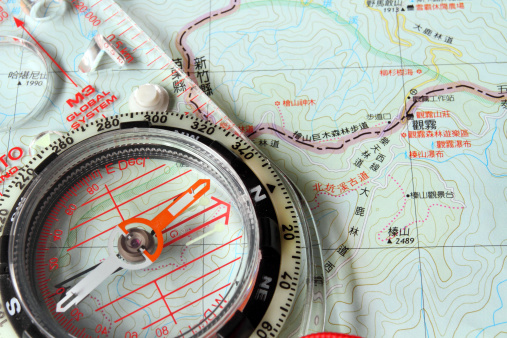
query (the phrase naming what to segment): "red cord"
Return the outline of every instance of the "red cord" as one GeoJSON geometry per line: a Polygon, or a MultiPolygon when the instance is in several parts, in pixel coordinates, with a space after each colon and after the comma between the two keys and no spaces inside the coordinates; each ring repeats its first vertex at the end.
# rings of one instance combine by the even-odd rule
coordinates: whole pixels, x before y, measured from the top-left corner
{"type": "Polygon", "coordinates": [[[353,335],[344,334],[340,333],[334,333],[324,332],[322,333],[318,333],[312,334],[302,337],[303,338],[361,338],[361,337],[353,335]]]}

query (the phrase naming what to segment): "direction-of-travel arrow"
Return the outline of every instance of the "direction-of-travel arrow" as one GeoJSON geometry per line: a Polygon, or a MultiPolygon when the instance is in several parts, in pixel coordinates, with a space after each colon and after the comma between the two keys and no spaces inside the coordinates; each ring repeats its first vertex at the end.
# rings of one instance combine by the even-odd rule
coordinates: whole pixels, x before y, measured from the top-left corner
{"type": "Polygon", "coordinates": [[[14,17],[14,22],[15,20],[16,27],[22,27],[22,28],[33,40],[39,47],[52,61],[64,74],[71,82],[74,86],[78,87],[78,86],[67,73],[51,56],[40,44],[28,31],[24,26],[24,22],[14,17]]]}

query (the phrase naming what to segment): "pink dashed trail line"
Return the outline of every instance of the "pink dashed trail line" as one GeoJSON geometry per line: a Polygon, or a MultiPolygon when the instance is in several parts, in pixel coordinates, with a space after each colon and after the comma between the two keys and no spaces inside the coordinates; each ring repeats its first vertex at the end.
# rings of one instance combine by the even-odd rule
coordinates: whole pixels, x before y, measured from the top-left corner
{"type": "MultiPolygon", "coordinates": [[[[146,268],[142,270],[145,271],[155,271],[166,268],[166,267],[171,266],[177,268],[181,265],[179,265],[175,263],[167,263],[169,264],[162,265],[152,268],[146,268]]],[[[183,247],[180,253],[180,259],[181,263],[185,263],[183,259],[183,255],[187,248],[188,247],[183,247]]],[[[185,270],[185,268],[182,268],[182,270],[185,270]]]]}
{"type": "MultiPolygon", "coordinates": [[[[407,201],[405,193],[397,181],[390,175],[388,175],[390,178],[394,180],[399,187],[404,197],[404,204],[403,206],[396,215],[378,234],[378,239],[382,242],[389,240],[395,237],[397,235],[394,235],[390,236],[385,239],[381,239],[380,237],[382,232],[386,230],[389,226],[393,224],[396,219],[397,218],[398,218],[402,210],[405,208],[407,201]]],[[[436,203],[429,205],[426,216],[423,220],[418,220],[417,223],[421,224],[428,220],[430,213],[430,209],[433,207],[441,207],[451,209],[463,209],[465,208],[461,206],[459,207],[452,207],[444,205],[437,203],[436,203]]],[[[415,224],[417,222],[413,221],[407,225],[402,228],[404,230],[408,228],[410,226],[415,224]]]]}
{"type": "MultiPolygon", "coordinates": [[[[152,268],[147,268],[141,270],[143,271],[156,271],[165,268],[169,266],[179,267],[179,265],[174,263],[167,263],[169,264],[162,265],[152,268]]],[[[183,247],[181,252],[180,255],[180,259],[182,263],[184,263],[183,256],[183,255],[187,248],[185,247],[183,247]]],[[[100,259],[99,263],[100,262],[104,261],[107,259],[103,258],[105,259],[100,259]]],[[[185,268],[181,269],[184,270],[185,270],[185,268]]]]}
{"type": "Polygon", "coordinates": [[[320,191],[315,195],[314,202],[317,202],[317,206],[316,206],[310,209],[312,210],[314,210],[316,209],[320,206],[320,202],[317,201],[318,196],[323,194],[326,195],[339,198],[347,195],[365,185],[369,183],[369,181],[365,181],[367,182],[364,182],[359,185],[354,189],[347,190],[345,193],[338,195],[334,195],[326,191],[320,191]]]}
{"type": "Polygon", "coordinates": [[[281,109],[280,110],[279,106],[276,106],[279,112],[279,113],[281,120],[282,124],[282,128],[285,128],[285,122],[281,109]]]}
{"type": "MultiPolygon", "coordinates": [[[[110,318],[106,315],[104,310],[101,310],[102,315],[103,315],[105,320],[109,323],[109,327],[107,331],[109,333],[105,336],[108,337],[112,327],[112,322],[110,318]]],[[[101,303],[99,299],[90,295],[90,298],[94,300],[98,305],[100,308],[101,304],[101,303]]]]}

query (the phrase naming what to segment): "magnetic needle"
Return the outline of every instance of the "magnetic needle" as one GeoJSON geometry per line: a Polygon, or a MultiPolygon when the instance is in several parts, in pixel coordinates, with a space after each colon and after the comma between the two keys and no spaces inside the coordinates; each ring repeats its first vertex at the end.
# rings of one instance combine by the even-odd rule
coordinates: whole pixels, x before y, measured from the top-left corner
{"type": "Polygon", "coordinates": [[[193,117],[171,113],[131,113],[93,122],[60,138],[41,152],[22,168],[0,200],[0,213],[2,225],[1,259],[2,267],[0,294],[8,315],[3,313],[2,333],[54,336],[97,337],[188,337],[193,336],[276,337],[283,331],[289,315],[308,317],[292,326],[293,333],[307,321],[323,320],[310,315],[306,290],[313,273],[306,263],[310,254],[304,232],[304,215],[286,181],[256,149],[232,132],[193,117]],[[296,307],[298,297],[304,305],[296,307]]]}

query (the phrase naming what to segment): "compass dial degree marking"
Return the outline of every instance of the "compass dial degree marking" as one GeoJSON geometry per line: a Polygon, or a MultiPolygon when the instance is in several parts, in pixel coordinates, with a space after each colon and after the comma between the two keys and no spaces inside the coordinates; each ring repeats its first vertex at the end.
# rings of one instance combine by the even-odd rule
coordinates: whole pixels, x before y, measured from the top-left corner
{"type": "MultiPolygon", "coordinates": [[[[263,192],[269,195],[271,199],[277,199],[277,202],[283,201],[285,204],[286,193],[282,183],[276,177],[276,173],[270,169],[269,163],[253,149],[248,151],[254,154],[255,161],[248,159],[245,160],[241,151],[245,149],[244,145],[237,149],[233,147],[240,139],[230,132],[221,130],[221,129],[209,123],[203,121],[197,120],[190,116],[182,116],[172,113],[150,113],[152,117],[153,115],[168,116],[168,123],[164,124],[152,124],[152,127],[161,127],[164,129],[172,129],[176,125],[175,130],[179,128],[180,132],[187,132],[187,134],[193,133],[205,137],[207,133],[201,133],[192,127],[197,123],[200,127],[202,124],[221,132],[213,136],[214,142],[218,139],[220,143],[231,152],[235,154],[237,158],[243,158],[243,161],[248,162],[249,166],[262,180],[263,192]],[[272,188],[277,186],[277,189],[272,188]],[[281,190],[278,190],[279,186],[281,190]]],[[[69,145],[69,148],[87,138],[92,134],[100,134],[95,126],[103,122],[99,120],[95,123],[91,123],[83,128],[79,131],[68,134],[67,137],[71,137],[73,145],[69,145]]],[[[292,228],[297,229],[297,221],[294,220],[295,216],[286,210],[280,211],[285,206],[279,204],[274,206],[277,210],[277,216],[284,215],[281,221],[277,221],[281,228],[282,221],[287,224],[292,223],[296,225],[292,228]]],[[[41,152],[42,157],[33,159],[29,169],[37,169],[38,165],[51,154],[63,152],[58,147],[58,142],[53,145],[52,153],[49,148],[43,153],[41,152]]],[[[128,114],[132,116],[120,115],[114,118],[119,119],[121,123],[131,123],[133,119],[139,121],[143,119],[146,114],[128,114]]],[[[296,266],[299,264],[289,263],[295,259],[286,255],[292,252],[284,249],[285,253],[281,258],[282,266],[296,266]]],[[[285,297],[284,304],[289,300],[288,306],[293,302],[294,297],[290,296],[282,296],[284,291],[277,287],[271,296],[280,295],[274,298],[285,297]]],[[[274,279],[277,281],[284,271],[280,271],[274,279]]],[[[298,274],[292,274],[295,283],[298,281],[298,274]]],[[[8,198],[9,202],[15,204],[12,198],[8,198]]],[[[108,132],[114,129],[121,129],[118,127],[103,132],[108,132]]],[[[277,305],[268,305],[270,309],[277,305]]],[[[288,247],[283,244],[284,241],[282,237],[282,246],[288,247]]],[[[263,277],[258,274],[258,279],[263,277]]],[[[256,281],[256,287],[260,284],[256,281]]],[[[275,318],[269,319],[274,322],[275,318]]],[[[11,189],[16,189],[15,185],[11,189]]],[[[269,257],[268,253],[264,256],[269,257]]],[[[262,320],[267,319],[264,316],[262,320]]],[[[294,291],[290,290],[291,294],[294,291]]]]}

